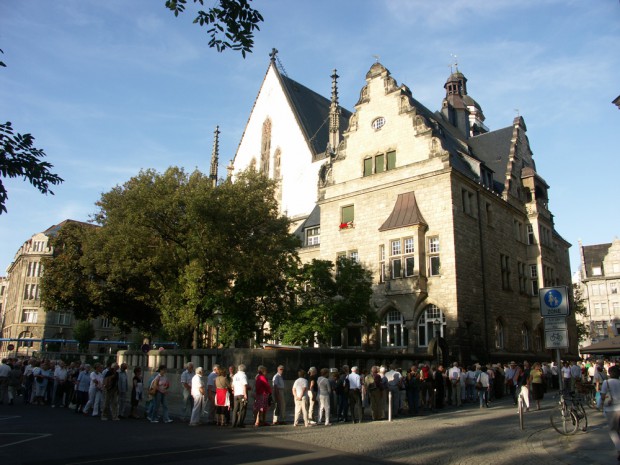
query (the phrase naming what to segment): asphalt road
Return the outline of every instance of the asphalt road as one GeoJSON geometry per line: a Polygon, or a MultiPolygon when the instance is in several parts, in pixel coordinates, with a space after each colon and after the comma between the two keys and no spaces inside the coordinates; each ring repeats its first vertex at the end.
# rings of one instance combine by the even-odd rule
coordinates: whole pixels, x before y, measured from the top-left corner
{"type": "Polygon", "coordinates": [[[472,404],[459,409],[449,407],[437,413],[427,413],[419,417],[404,417],[389,421],[310,427],[275,426],[256,429],[248,425],[244,430],[210,426],[191,427],[181,422],[151,424],[145,420],[103,421],[71,412],[66,409],[24,405],[0,406],[0,465],[25,464],[35,465],[76,464],[256,464],[315,464],[319,462],[333,464],[400,464],[517,465],[577,465],[618,463],[600,413],[590,411],[588,432],[569,437],[560,436],[550,428],[548,418],[555,401],[548,395],[543,404],[543,410],[527,412],[525,430],[519,430],[516,410],[507,398],[483,410],[472,404]]]}

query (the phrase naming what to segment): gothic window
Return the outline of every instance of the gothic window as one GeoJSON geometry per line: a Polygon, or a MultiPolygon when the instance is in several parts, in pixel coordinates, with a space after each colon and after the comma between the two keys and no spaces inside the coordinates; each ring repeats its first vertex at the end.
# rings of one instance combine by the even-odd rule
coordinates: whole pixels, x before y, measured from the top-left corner
{"type": "Polygon", "coordinates": [[[504,328],[502,322],[499,320],[497,320],[495,326],[495,345],[497,349],[503,349],[504,347],[504,328]]]}
{"type": "Polygon", "coordinates": [[[418,346],[424,347],[428,345],[431,340],[436,336],[436,331],[439,330],[440,337],[444,337],[446,322],[445,316],[441,310],[436,306],[431,304],[432,305],[427,306],[418,320],[418,346]]]}
{"type": "Polygon", "coordinates": [[[531,338],[530,331],[526,324],[523,324],[521,331],[522,345],[522,349],[525,351],[530,350],[530,340],[531,338]]]}
{"type": "Polygon", "coordinates": [[[263,124],[262,132],[261,147],[261,151],[260,172],[268,177],[269,173],[270,149],[271,143],[271,132],[272,126],[270,118],[266,118],[263,124]]]}
{"type": "Polygon", "coordinates": [[[404,319],[401,313],[396,310],[392,310],[387,312],[382,322],[381,329],[381,347],[406,347],[408,344],[408,331],[405,325],[404,319]]]}

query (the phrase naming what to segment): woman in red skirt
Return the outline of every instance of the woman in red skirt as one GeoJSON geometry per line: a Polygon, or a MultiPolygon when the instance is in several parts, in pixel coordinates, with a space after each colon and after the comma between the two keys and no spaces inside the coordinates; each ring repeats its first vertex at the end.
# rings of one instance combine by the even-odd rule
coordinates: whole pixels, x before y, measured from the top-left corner
{"type": "Polygon", "coordinates": [[[269,397],[272,392],[271,387],[266,377],[267,371],[266,367],[262,366],[258,366],[258,371],[255,382],[255,399],[253,408],[253,412],[255,416],[255,427],[264,426],[268,425],[265,420],[266,413],[269,409],[269,397]]]}

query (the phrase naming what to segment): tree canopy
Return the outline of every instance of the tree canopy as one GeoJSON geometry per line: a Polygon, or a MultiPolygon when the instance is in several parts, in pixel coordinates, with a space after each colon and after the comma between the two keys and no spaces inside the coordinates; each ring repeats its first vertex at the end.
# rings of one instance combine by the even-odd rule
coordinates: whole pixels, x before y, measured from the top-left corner
{"type": "MultiPolygon", "coordinates": [[[[210,36],[209,47],[214,48],[219,52],[229,49],[241,52],[243,57],[252,51],[254,44],[254,30],[259,30],[259,23],[263,21],[262,15],[250,6],[251,0],[218,0],[214,6],[205,11],[199,9],[192,23],[209,26],[207,32],[210,36]]],[[[164,5],[177,16],[185,11],[187,0],[167,0],[164,5]]],[[[204,0],[192,0],[196,4],[204,5],[204,0]]]]}
{"type": "Polygon", "coordinates": [[[79,319],[103,315],[126,327],[136,327],[152,333],[161,327],[185,347],[221,309],[231,309],[227,319],[243,323],[232,326],[231,337],[245,337],[261,325],[258,321],[266,317],[266,310],[260,311],[257,301],[274,301],[279,274],[297,260],[295,251],[299,241],[288,232],[289,220],[279,214],[274,195],[275,184],[260,174],[250,171],[239,175],[234,183],[228,181],[216,187],[210,178],[197,171],[190,174],[179,168],[170,168],[163,173],[147,170],[101,196],[94,220],[102,227],[90,229],[71,227],[61,231],[53,241],[55,257],[47,261],[42,297],[50,309],[71,309],[79,319]]]}

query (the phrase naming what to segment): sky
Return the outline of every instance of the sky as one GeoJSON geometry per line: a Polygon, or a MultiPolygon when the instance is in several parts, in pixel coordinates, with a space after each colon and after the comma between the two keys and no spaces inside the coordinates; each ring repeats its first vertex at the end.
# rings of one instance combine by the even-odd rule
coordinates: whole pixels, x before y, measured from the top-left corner
{"type": "Polygon", "coordinates": [[[467,91],[481,106],[491,131],[511,125],[515,115],[523,116],[538,172],[550,186],[550,206],[558,233],[570,243],[571,270],[579,268],[579,240],[585,245],[611,242],[620,235],[620,152],[618,145],[620,110],[610,102],[620,95],[620,2],[616,0],[441,0],[341,0],[254,0],[253,5],[265,18],[256,34],[254,50],[244,59],[239,52],[209,49],[206,29],[193,24],[193,8],[176,18],[164,7],[165,0],[61,0],[0,0],[0,43],[6,68],[0,68],[0,121],[11,121],[17,132],[34,134],[36,147],[43,149],[64,183],[52,188],[56,195],[43,195],[22,179],[3,180],[8,190],[7,214],[0,214],[0,276],[6,270],[20,246],[34,234],[66,219],[88,221],[97,210],[95,203],[106,192],[147,168],[162,172],[171,165],[208,173],[215,126],[220,126],[220,177],[226,177],[226,167],[236,151],[269,62],[269,52],[275,47],[286,75],[329,98],[332,69],[338,69],[340,105],[352,111],[365,81],[365,74],[377,59],[388,68],[398,84],[407,84],[416,99],[433,111],[439,110],[445,93],[443,86],[455,62],[468,79],[467,91]]]}

